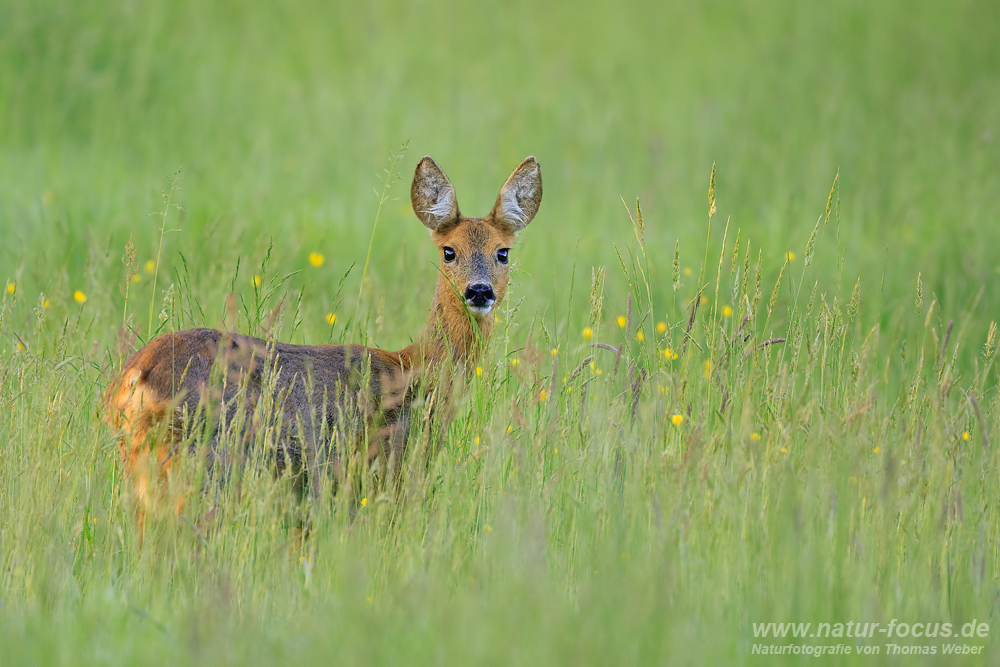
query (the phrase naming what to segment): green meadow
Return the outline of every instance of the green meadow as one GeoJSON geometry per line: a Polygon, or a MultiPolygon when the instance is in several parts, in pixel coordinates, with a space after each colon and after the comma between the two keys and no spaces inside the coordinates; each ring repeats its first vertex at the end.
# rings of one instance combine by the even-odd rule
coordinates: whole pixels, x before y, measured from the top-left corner
{"type": "Polygon", "coordinates": [[[14,665],[85,664],[1000,664],[1000,415],[996,321],[1000,319],[1000,5],[992,2],[522,2],[64,2],[0,0],[0,479],[0,663],[14,665]],[[161,332],[206,325],[303,344],[355,342],[393,350],[407,346],[424,324],[437,276],[438,253],[408,204],[412,169],[428,153],[448,172],[464,215],[486,215],[507,175],[529,154],[541,163],[545,193],[539,214],[512,250],[513,278],[488,350],[428,470],[410,460],[395,497],[364,480],[364,504],[352,519],[344,494],[298,503],[288,482],[254,467],[227,485],[200,484],[191,472],[184,515],[153,517],[140,547],[113,433],[103,419],[102,394],[128,353],[161,332]],[[894,624],[895,635],[758,638],[754,624],[894,624]],[[759,645],[798,647],[785,657],[757,655],[759,645]],[[852,651],[816,657],[801,650],[840,644],[852,651]]]}

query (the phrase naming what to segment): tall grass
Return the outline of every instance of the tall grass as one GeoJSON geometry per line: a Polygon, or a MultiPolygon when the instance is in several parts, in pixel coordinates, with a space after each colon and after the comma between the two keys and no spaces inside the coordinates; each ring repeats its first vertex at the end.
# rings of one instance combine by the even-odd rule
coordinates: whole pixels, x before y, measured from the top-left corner
{"type": "MultiPolygon", "coordinates": [[[[484,363],[427,474],[418,463],[405,468],[402,498],[368,495],[353,522],[342,495],[307,507],[312,535],[300,544],[290,517],[300,510],[289,484],[252,465],[220,487],[203,480],[194,457],[183,480],[189,499],[183,518],[151,520],[144,546],[138,549],[110,432],[97,422],[100,391],[114,367],[98,349],[80,350],[90,324],[85,308],[59,328],[42,321],[24,349],[10,348],[3,356],[4,508],[4,642],[26,661],[106,661],[123,657],[220,661],[318,659],[334,649],[342,658],[405,661],[578,661],[742,660],[749,657],[751,623],[775,620],[992,620],[999,564],[993,545],[1000,537],[993,503],[997,465],[996,327],[969,329],[974,310],[947,321],[935,300],[906,315],[909,350],[878,323],[894,315],[866,311],[860,287],[846,304],[827,297],[805,267],[769,288],[744,269],[753,249],[716,244],[718,286],[705,305],[699,285],[680,290],[674,304],[651,303],[642,265],[644,220],[638,208],[631,266],[622,261],[627,294],[609,295],[595,277],[591,323],[609,319],[586,340],[569,322],[557,322],[562,338],[517,309],[515,291],[484,363]],[[956,367],[957,350],[965,344],[981,350],[971,372],[956,367]],[[781,336],[770,336],[761,325],[779,309],[788,310],[781,336]],[[672,313],[658,328],[655,312],[672,313]]],[[[17,291],[3,300],[4,327],[18,306],[17,291]]]]}
{"type": "MultiPolygon", "coordinates": [[[[753,622],[987,622],[986,656],[995,662],[998,519],[997,265],[996,73],[1000,54],[995,7],[987,4],[652,5],[552,7],[293,4],[264,8],[181,2],[96,7],[39,2],[0,6],[0,244],[0,465],[0,645],[11,664],[156,662],[199,663],[292,662],[694,664],[752,662],[753,622]],[[450,174],[465,214],[486,212],[505,174],[530,152],[544,164],[546,195],[540,214],[515,247],[512,284],[489,348],[428,471],[409,461],[399,499],[362,484],[364,505],[351,520],[346,493],[299,504],[291,483],[253,465],[219,486],[205,479],[196,456],[187,460],[185,517],[152,519],[139,549],[113,436],[101,420],[100,396],[124,353],[160,330],[209,325],[297,343],[356,342],[402,348],[423,324],[434,280],[434,250],[407,206],[406,180],[370,194],[386,156],[408,139],[412,158],[431,152],[450,174]],[[300,542],[294,529],[306,512],[311,535],[300,542]],[[183,188],[163,178],[183,165],[183,188]],[[350,271],[370,251],[368,271],[350,271]]],[[[883,645],[882,637],[850,640],[851,645],[883,645]]]]}

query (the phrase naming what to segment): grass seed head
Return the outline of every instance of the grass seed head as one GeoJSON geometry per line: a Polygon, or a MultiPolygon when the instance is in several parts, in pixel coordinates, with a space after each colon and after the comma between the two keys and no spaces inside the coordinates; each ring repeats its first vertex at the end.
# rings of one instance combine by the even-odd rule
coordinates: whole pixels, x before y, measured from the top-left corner
{"type": "Polygon", "coordinates": [[[860,277],[858,277],[849,303],[847,312],[849,321],[853,321],[857,315],[860,309],[861,300],[860,287],[860,277]]]}
{"type": "Polygon", "coordinates": [[[603,305],[605,276],[607,267],[601,266],[592,269],[592,287],[591,294],[590,323],[592,325],[600,321],[603,305]]]}
{"type": "Polygon", "coordinates": [[[731,278],[737,272],[738,268],[738,259],[740,242],[741,234],[741,228],[738,228],[736,240],[734,245],[732,258],[731,261],[731,278]]]}
{"type": "MultiPolygon", "coordinates": [[[[813,229],[807,242],[805,250],[804,265],[808,266],[812,263],[814,256],[814,247],[817,234],[820,224],[820,219],[818,219],[813,229]]],[[[794,259],[794,254],[792,254],[792,259],[794,259]]]]}
{"type": "Polygon", "coordinates": [[[715,215],[716,211],[715,181],[716,165],[714,161],[713,163],[710,178],[710,182],[708,194],[709,212],[709,220],[715,215]]]}
{"type": "Polygon", "coordinates": [[[680,274],[679,251],[679,238],[675,242],[675,248],[673,260],[673,271],[672,275],[673,289],[674,293],[678,291],[680,287],[680,274]]]}
{"type": "Polygon", "coordinates": [[[834,194],[837,190],[839,179],[839,168],[838,170],[831,187],[825,209],[823,224],[825,227],[829,220],[833,203],[834,194]]]}

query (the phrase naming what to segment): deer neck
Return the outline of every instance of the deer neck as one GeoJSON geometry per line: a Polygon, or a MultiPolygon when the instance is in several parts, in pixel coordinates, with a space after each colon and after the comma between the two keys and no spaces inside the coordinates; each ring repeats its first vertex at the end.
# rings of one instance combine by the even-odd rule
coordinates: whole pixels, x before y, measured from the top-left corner
{"type": "Polygon", "coordinates": [[[450,360],[456,368],[463,368],[467,373],[475,368],[491,335],[494,323],[493,310],[481,317],[470,313],[461,299],[456,295],[452,286],[441,275],[437,284],[428,320],[420,335],[412,345],[399,353],[405,367],[431,366],[450,360]]]}

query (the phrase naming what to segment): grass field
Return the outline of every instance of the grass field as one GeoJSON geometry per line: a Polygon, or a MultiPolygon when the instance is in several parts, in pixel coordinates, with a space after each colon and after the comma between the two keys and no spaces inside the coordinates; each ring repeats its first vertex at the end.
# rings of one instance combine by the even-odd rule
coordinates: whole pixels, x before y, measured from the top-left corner
{"type": "Polygon", "coordinates": [[[0,661],[4,664],[771,664],[1000,664],[1000,418],[995,323],[1000,314],[1000,7],[990,2],[784,2],[372,3],[17,2],[0,2],[0,526],[0,661]],[[127,325],[144,341],[159,330],[223,326],[294,343],[359,342],[395,350],[407,345],[424,322],[437,272],[437,252],[407,203],[413,165],[427,153],[449,173],[466,215],[485,215],[509,172],[529,153],[542,163],[546,191],[539,215],[513,250],[515,276],[489,351],[428,474],[407,469],[401,502],[373,494],[352,522],[341,497],[308,508],[312,535],[296,543],[288,483],[255,474],[218,491],[216,519],[202,522],[210,496],[193,489],[186,518],[152,521],[140,549],[112,434],[102,420],[101,395],[127,351],[117,341],[127,325]],[[753,623],[881,623],[988,623],[986,637],[755,639],[753,623]],[[852,655],[763,657],[751,652],[758,643],[852,646],[852,655]],[[121,261],[131,237],[139,273],[131,282],[121,261]],[[983,648],[981,655],[941,655],[948,643],[983,648]],[[937,654],[886,656],[891,642],[937,654]]]}

